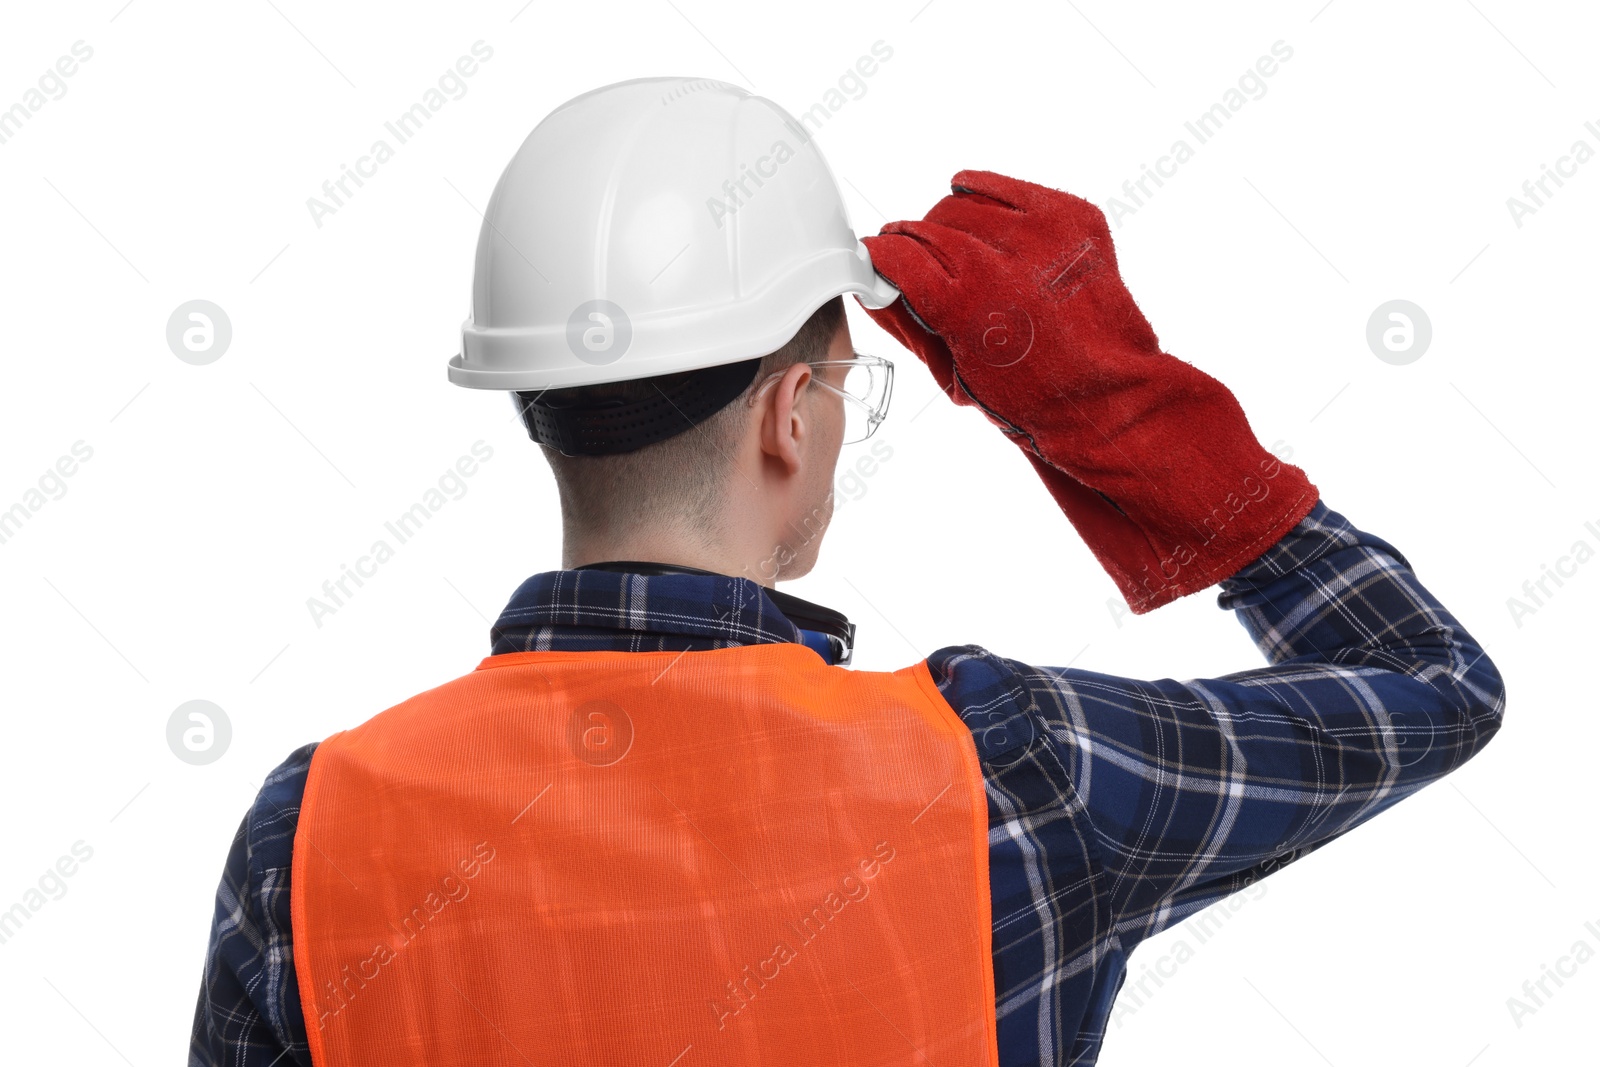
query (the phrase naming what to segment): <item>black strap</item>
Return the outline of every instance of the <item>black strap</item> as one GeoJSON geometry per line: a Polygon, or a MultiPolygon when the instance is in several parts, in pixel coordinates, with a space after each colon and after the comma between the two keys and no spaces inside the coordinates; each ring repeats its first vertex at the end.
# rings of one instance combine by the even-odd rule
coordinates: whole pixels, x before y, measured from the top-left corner
{"type": "Polygon", "coordinates": [[[626,453],[675,435],[701,423],[739,396],[753,381],[763,359],[757,358],[646,379],[656,386],[643,400],[628,402],[618,399],[591,401],[585,397],[585,387],[516,392],[517,404],[530,438],[569,456],[626,453]]]}

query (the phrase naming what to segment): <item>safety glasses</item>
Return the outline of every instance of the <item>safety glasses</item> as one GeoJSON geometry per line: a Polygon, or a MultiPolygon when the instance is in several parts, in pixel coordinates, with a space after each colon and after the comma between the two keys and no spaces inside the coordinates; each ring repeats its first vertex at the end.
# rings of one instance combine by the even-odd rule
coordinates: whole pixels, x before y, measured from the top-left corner
{"type": "MultiPolygon", "coordinates": [[[[892,391],[894,363],[884,358],[856,352],[853,359],[820,361],[809,364],[813,369],[811,382],[844,398],[845,426],[843,444],[855,443],[870,437],[886,417],[892,391]],[[833,368],[842,368],[843,380],[838,387],[823,379],[823,368],[831,379],[840,373],[833,368]]],[[[769,375],[750,396],[749,403],[753,404],[786,371],[776,371],[769,375]]]]}

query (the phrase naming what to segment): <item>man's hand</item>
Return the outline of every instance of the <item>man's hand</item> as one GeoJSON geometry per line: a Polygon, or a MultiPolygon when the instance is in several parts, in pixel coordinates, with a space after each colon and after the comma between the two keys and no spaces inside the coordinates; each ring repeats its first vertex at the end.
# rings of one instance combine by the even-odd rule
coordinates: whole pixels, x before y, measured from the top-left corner
{"type": "Polygon", "coordinates": [[[1100,209],[1076,196],[988,172],[963,170],[952,179],[952,191],[919,222],[893,222],[865,241],[877,270],[901,291],[902,299],[869,315],[920,357],[956,404],[977,406],[1021,448],[1135,612],[1142,613],[1227,577],[1258,557],[1312,509],[1319,495],[1301,470],[1278,460],[1260,446],[1232,392],[1207,374],[1161,351],[1155,334],[1120,279],[1110,233],[1100,209]]]}

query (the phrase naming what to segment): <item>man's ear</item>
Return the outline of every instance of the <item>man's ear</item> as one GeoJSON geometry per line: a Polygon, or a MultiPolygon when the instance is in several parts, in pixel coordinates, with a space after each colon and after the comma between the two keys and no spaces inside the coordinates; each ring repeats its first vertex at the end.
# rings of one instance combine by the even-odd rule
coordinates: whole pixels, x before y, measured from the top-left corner
{"type": "Polygon", "coordinates": [[[799,362],[790,366],[768,392],[759,409],[761,421],[761,444],[763,452],[783,464],[789,474],[800,469],[802,446],[806,435],[811,429],[808,406],[803,401],[809,393],[807,386],[813,371],[808,363],[799,362]]]}

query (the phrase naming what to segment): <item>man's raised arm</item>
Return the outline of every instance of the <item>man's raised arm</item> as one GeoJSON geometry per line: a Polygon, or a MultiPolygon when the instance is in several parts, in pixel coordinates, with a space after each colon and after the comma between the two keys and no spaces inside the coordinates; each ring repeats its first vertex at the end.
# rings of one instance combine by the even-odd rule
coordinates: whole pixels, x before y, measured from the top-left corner
{"type": "Polygon", "coordinates": [[[1505,698],[1500,676],[1475,641],[1419,581],[1399,551],[1325,507],[1304,473],[1261,447],[1231,391],[1196,368],[1166,353],[1121,280],[1101,211],[1079,197],[986,172],[963,171],[925,220],[893,223],[867,242],[876,268],[901,290],[902,300],[869,314],[922,359],[955,403],[976,406],[1020,448],[1137,614],[1221,581],[1221,606],[1234,609],[1272,666],[1213,679],[1140,681],[1079,670],[1029,666],[971,646],[944,648],[929,658],[935,678],[969,725],[992,772],[991,801],[1012,814],[1006,833],[1019,842],[1015,899],[996,904],[1042,915],[1057,912],[1064,882],[1083,875],[1098,881],[1110,914],[1093,920],[1102,937],[1114,932],[1125,948],[1335,837],[1470,759],[1498,730],[1505,698]],[[1050,809],[1073,814],[1071,833],[1049,822],[1050,809]]]}

